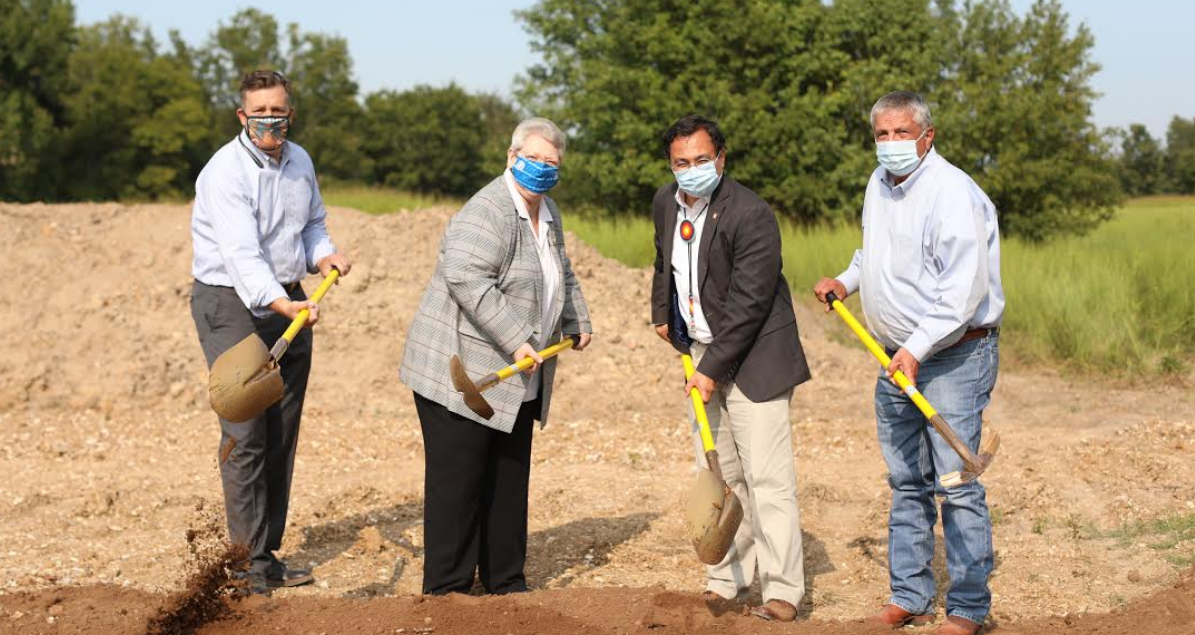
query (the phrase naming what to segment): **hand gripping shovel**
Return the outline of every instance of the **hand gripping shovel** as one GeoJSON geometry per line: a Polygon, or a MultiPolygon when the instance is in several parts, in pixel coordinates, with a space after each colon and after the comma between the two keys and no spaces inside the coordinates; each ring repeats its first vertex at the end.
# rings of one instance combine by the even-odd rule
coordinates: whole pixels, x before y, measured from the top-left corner
{"type": "MultiPolygon", "coordinates": [[[[990,466],[999,448],[1000,436],[992,429],[982,440],[978,456],[961,440],[942,416],[934,409],[903,372],[897,371],[893,376],[900,388],[917,406],[937,431],[963,460],[964,470],[940,475],[940,480],[944,488],[951,488],[975,480],[990,466]]],[[[827,302],[847,324],[885,369],[891,364],[891,360],[883,349],[854,317],[832,291],[825,295],[827,302]]]]}
{"type": "MultiPolygon", "coordinates": [[[[284,389],[278,362],[307,320],[310,311],[303,308],[270,351],[257,334],[250,335],[218,357],[212,366],[209,377],[209,400],[213,410],[221,417],[233,423],[245,422],[257,416],[282,398],[284,389]]],[[[319,302],[341,273],[334,267],[310,298],[312,302],[319,302]]]]}
{"type": "MultiPolygon", "coordinates": [[[[471,380],[460,357],[454,354],[450,359],[449,370],[454,389],[463,394],[465,404],[476,414],[487,420],[495,414],[493,409],[481,394],[506,379],[530,368],[536,362],[529,356],[516,363],[489,374],[475,382],[471,380]]],[[[573,347],[577,342],[578,336],[569,336],[560,342],[537,353],[545,360],[573,347]]]]}
{"type": "MultiPolygon", "coordinates": [[[[736,495],[724,482],[704,403],[699,391],[695,387],[690,394],[698,425],[703,448],[709,469],[699,469],[696,481],[690,492],[687,512],[691,539],[700,561],[710,565],[718,564],[724,559],[732,544],[743,517],[743,507],[736,495]]],[[[686,381],[691,378],[695,371],[691,356],[684,353],[682,360],[684,364],[686,381]]]]}

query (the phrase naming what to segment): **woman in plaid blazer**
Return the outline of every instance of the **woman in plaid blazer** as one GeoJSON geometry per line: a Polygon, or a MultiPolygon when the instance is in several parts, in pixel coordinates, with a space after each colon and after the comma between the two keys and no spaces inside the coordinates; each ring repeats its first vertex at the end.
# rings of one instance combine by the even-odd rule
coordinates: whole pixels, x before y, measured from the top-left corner
{"type": "Polygon", "coordinates": [[[425,547],[423,591],[427,594],[469,593],[476,573],[489,594],[526,591],[524,568],[527,539],[527,502],[533,420],[547,424],[556,360],[543,361],[535,352],[570,336],[578,336],[577,351],[587,347],[592,331],[586,304],[564,248],[563,226],[556,202],[544,194],[556,183],[565,145],[565,135],[550,120],[535,118],[522,122],[513,133],[506,171],[474,195],[446,225],[435,270],[408,333],[401,369],[402,381],[413,390],[425,444],[425,547]],[[483,375],[530,356],[538,363],[527,373],[509,379],[484,393],[496,413],[488,420],[471,411],[451,383],[447,362],[457,353],[472,373],[483,375]]]}

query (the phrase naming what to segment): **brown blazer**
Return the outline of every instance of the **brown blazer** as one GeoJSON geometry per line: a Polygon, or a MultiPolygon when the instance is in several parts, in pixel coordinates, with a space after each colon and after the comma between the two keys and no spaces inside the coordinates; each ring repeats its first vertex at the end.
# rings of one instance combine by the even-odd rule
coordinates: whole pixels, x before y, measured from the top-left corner
{"type": "MultiPolygon", "coordinates": [[[[800,340],[789,287],[782,273],[781,239],[778,223],[768,204],[752,191],[725,175],[712,196],[698,251],[698,282],[703,310],[714,337],[697,370],[721,384],[733,381],[746,396],[757,403],[771,399],[811,378],[800,340]]],[[[671,263],[673,242],[677,224],[676,182],[658,189],[653,201],[656,254],[652,291],[652,323],[676,325],[675,286],[671,263]]],[[[669,328],[670,339],[677,350],[686,353],[688,347],[677,338],[675,325],[669,328]]]]}

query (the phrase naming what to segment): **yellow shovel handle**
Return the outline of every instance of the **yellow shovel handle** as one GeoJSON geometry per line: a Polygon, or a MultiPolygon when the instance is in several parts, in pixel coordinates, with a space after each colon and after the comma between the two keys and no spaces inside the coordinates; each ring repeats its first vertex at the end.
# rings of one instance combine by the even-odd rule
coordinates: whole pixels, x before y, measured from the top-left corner
{"type": "MultiPolygon", "coordinates": [[[[828,292],[825,299],[835,311],[851,329],[885,369],[891,364],[891,359],[884,350],[855,318],[833,292],[828,292]]],[[[903,392],[912,400],[927,418],[932,419],[938,413],[913,384],[903,372],[897,371],[894,375],[894,379],[903,392]]]]}
{"type": "MultiPolygon", "coordinates": [[[[502,381],[518,373],[526,370],[536,363],[534,359],[530,357],[525,357],[517,362],[496,372],[495,375],[497,381],[502,381]]],[[[558,343],[548,347],[538,352],[539,356],[545,360],[573,347],[576,343],[576,338],[569,336],[558,343]]]]}
{"type": "MultiPolygon", "coordinates": [[[[326,293],[338,278],[340,274],[339,270],[333,267],[331,271],[308,300],[316,303],[320,302],[326,293]]],[[[303,309],[295,318],[283,335],[283,339],[290,343],[302,328],[310,314],[309,309],[303,309]]]]}
{"type": "MultiPolygon", "coordinates": [[[[698,423],[699,430],[704,452],[715,450],[715,444],[710,429],[706,409],[699,390],[695,388],[690,391],[690,396],[698,423]]],[[[686,383],[696,371],[692,358],[689,354],[682,354],[682,361],[684,365],[686,383]]]]}

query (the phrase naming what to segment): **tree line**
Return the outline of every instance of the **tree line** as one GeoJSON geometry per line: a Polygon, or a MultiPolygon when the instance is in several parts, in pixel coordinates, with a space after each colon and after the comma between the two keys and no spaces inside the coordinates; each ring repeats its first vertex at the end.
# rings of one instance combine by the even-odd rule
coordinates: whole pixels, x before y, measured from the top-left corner
{"type": "Polygon", "coordinates": [[[1127,195],[1140,196],[1163,194],[1195,194],[1195,117],[1188,119],[1175,115],[1170,121],[1165,136],[1165,145],[1151,135],[1148,129],[1143,124],[1132,124],[1122,131],[1118,130],[1113,133],[1119,140],[1119,174],[1123,190],[1127,195]]]}
{"type": "Polygon", "coordinates": [[[192,48],[173,30],[167,42],[159,42],[138,19],[117,15],[95,25],[76,26],[73,4],[67,0],[0,0],[0,200],[34,201],[179,198],[192,195],[196,177],[213,152],[237,133],[238,82],[246,72],[260,67],[281,70],[292,83],[296,114],[290,136],[311,153],[321,178],[386,185],[416,191],[462,196],[503,168],[510,132],[519,120],[515,106],[495,95],[470,94],[455,85],[379,91],[362,96],[353,75],[353,65],[345,38],[300,30],[294,23],[283,29],[273,15],[248,8],[219,23],[205,43],[192,48]]]}
{"type": "Polygon", "coordinates": [[[1195,191],[1195,120],[1174,119],[1164,147],[1142,126],[1100,131],[1092,120],[1093,36],[1084,25],[1073,25],[1057,0],[1039,0],[1021,16],[1004,0],[748,0],[543,0],[517,14],[542,60],[516,79],[515,101],[447,86],[360,93],[345,39],[281,24],[267,12],[248,8],[217,24],[205,42],[193,47],[173,32],[161,43],[137,19],[118,15],[95,25],[76,25],[70,0],[0,0],[0,199],[26,201],[182,197],[191,195],[195,177],[212,152],[236,133],[237,84],[244,71],[265,67],[279,69],[292,80],[297,114],[290,137],[311,152],[321,178],[386,185],[423,193],[466,196],[502,170],[510,132],[522,115],[537,114],[556,119],[570,136],[558,200],[613,214],[644,214],[653,191],[671,177],[661,154],[660,132],[681,115],[695,111],[720,120],[729,141],[731,175],[758,191],[781,214],[801,222],[856,222],[867,178],[876,165],[867,114],[876,97],[895,89],[918,90],[933,104],[939,152],[972,175],[996,202],[1004,232],[1033,240],[1086,231],[1110,217],[1125,195],[1195,191]]]}

